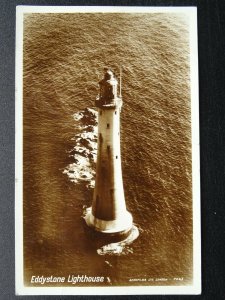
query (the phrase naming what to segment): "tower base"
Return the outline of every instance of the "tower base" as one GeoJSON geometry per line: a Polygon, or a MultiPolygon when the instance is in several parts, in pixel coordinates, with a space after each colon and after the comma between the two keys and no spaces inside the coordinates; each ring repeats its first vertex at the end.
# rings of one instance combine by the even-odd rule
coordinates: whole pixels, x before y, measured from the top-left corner
{"type": "Polygon", "coordinates": [[[133,219],[131,214],[127,211],[119,218],[115,220],[105,221],[107,220],[102,220],[97,218],[92,214],[92,210],[91,207],[86,210],[86,214],[84,217],[84,219],[87,225],[95,230],[95,231],[107,234],[111,234],[116,235],[116,234],[120,235],[124,232],[129,232],[132,227],[133,223],[133,219]]]}

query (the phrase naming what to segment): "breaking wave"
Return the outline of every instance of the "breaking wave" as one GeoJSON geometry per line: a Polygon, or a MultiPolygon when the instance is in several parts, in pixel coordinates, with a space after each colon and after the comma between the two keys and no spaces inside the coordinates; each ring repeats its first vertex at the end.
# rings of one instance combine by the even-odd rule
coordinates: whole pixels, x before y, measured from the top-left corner
{"type": "Polygon", "coordinates": [[[128,237],[122,241],[108,244],[101,247],[102,248],[97,249],[97,253],[100,255],[126,255],[134,252],[133,251],[133,250],[129,245],[133,243],[133,241],[137,239],[139,235],[139,231],[137,227],[134,224],[133,226],[130,233],[128,237]]]}
{"type": "Polygon", "coordinates": [[[62,172],[67,175],[72,182],[77,183],[85,182],[87,186],[93,188],[95,183],[94,177],[95,175],[95,167],[97,156],[97,111],[91,108],[87,108],[73,115],[74,120],[78,123],[77,126],[80,132],[75,135],[74,139],[76,143],[73,149],[69,150],[69,157],[73,157],[74,162],[69,164],[62,172]]]}

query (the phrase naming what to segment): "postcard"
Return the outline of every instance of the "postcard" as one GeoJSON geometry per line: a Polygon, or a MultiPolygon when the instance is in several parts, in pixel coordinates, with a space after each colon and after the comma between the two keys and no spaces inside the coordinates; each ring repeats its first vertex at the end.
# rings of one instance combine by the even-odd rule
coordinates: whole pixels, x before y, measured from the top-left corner
{"type": "Polygon", "coordinates": [[[196,7],[50,6],[18,6],[16,18],[16,164],[15,193],[16,267],[16,295],[121,295],[144,294],[201,294],[201,259],[200,204],[198,78],[197,31],[197,11],[196,7]]]}

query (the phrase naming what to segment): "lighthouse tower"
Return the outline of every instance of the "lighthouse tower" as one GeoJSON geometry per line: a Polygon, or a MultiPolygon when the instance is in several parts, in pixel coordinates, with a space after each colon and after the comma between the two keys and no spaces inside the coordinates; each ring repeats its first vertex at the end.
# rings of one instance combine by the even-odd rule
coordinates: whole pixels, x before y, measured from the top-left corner
{"type": "Polygon", "coordinates": [[[113,234],[119,234],[129,232],[132,227],[132,215],[127,211],[124,194],[121,164],[120,139],[120,115],[122,104],[122,100],[121,95],[117,97],[117,87],[118,83],[112,71],[105,68],[104,78],[99,82],[100,88],[100,93],[95,102],[95,103],[98,108],[98,140],[97,161],[95,186],[92,205],[85,217],[86,224],[99,232],[113,234]]]}

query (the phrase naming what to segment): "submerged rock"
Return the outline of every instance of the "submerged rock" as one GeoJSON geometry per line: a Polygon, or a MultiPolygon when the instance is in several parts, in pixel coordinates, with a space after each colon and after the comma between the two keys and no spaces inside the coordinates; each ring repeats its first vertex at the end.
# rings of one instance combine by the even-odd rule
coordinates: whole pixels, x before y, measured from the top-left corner
{"type": "Polygon", "coordinates": [[[84,126],[85,125],[89,126],[89,130],[90,130],[90,126],[96,126],[97,124],[97,111],[93,109],[89,108],[85,108],[84,110],[75,114],[74,113],[74,118],[76,121],[81,120],[84,126]]]}

